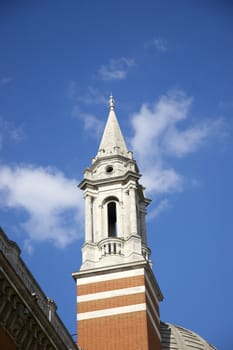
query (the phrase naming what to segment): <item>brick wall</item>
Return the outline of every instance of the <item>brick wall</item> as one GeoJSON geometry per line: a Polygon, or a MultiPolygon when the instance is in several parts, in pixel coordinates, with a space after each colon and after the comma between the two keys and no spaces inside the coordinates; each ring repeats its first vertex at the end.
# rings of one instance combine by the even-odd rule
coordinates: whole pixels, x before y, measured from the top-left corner
{"type": "Polygon", "coordinates": [[[127,277],[124,272],[124,276],[109,274],[109,281],[107,273],[99,282],[92,278],[87,278],[79,284],[79,279],[77,282],[78,308],[77,306],[78,329],[78,345],[84,350],[146,350],[160,350],[159,313],[158,302],[150,284],[145,278],[145,270],[141,268],[137,275],[127,277]]]}

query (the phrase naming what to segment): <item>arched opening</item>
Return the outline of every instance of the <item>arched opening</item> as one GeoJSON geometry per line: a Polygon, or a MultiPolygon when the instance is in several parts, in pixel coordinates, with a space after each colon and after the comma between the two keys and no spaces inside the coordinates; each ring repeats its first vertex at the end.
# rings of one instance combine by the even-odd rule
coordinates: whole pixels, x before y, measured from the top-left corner
{"type": "Polygon", "coordinates": [[[108,216],[108,237],[116,237],[117,235],[117,222],[116,207],[116,203],[114,202],[109,202],[107,206],[108,216]]]}

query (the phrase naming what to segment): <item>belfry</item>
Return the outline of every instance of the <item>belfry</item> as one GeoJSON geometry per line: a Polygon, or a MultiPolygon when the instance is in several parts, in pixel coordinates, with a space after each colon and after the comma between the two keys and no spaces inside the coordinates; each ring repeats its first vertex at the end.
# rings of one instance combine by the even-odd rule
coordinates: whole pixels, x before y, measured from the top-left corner
{"type": "Polygon", "coordinates": [[[147,245],[145,219],[147,206],[151,201],[143,195],[143,187],[139,183],[140,173],[136,162],[133,158],[132,153],[128,150],[121,132],[116,115],[113,97],[110,95],[110,111],[98,152],[90,167],[85,170],[83,179],[79,186],[83,190],[85,201],[85,240],[82,250],[82,264],[79,272],[72,273],[77,285],[77,303],[78,343],[80,347],[86,350],[113,349],[127,350],[132,349],[160,349],[160,326],[159,303],[163,298],[161,291],[152,271],[150,259],[150,250],[147,245]]]}
{"type": "Polygon", "coordinates": [[[80,270],[72,274],[77,286],[77,320],[78,346],[83,350],[191,350],[217,350],[197,334],[184,328],[160,321],[159,303],[164,299],[152,269],[150,258],[150,250],[147,244],[146,219],[146,213],[150,200],[144,196],[143,186],[139,183],[140,175],[137,164],[125,143],[115,112],[114,99],[110,95],[109,106],[109,114],[98,152],[91,165],[84,172],[84,177],[79,186],[84,193],[85,205],[85,238],[82,250],[82,262],[80,270]]]}

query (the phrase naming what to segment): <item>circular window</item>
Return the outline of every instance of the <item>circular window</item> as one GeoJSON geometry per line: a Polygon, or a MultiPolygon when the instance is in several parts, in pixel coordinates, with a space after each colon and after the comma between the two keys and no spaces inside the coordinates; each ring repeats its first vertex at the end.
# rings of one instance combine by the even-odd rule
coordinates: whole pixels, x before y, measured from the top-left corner
{"type": "Polygon", "coordinates": [[[110,165],[106,167],[106,171],[107,173],[111,173],[113,171],[113,167],[114,166],[110,165]]]}

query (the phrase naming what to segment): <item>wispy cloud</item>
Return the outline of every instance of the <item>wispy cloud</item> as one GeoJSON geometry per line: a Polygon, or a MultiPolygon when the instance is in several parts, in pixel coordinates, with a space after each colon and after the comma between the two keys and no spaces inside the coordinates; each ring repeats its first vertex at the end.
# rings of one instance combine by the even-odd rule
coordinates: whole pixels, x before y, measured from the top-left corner
{"type": "Polygon", "coordinates": [[[72,109],[71,113],[72,117],[81,120],[84,124],[84,130],[90,131],[90,135],[99,138],[104,126],[103,124],[103,120],[100,120],[96,115],[89,113],[83,112],[83,109],[85,109],[85,106],[96,105],[102,104],[107,105],[108,101],[106,97],[99,91],[93,87],[89,86],[86,92],[81,94],[77,85],[76,81],[71,81],[68,88],[68,94],[74,103],[72,109]]]}
{"type": "Polygon", "coordinates": [[[214,136],[220,135],[224,127],[224,124],[221,118],[217,119],[207,120],[201,123],[184,127],[182,122],[186,121],[185,125],[188,125],[188,119],[191,113],[192,98],[187,96],[181,91],[174,91],[160,97],[156,102],[151,105],[145,104],[142,105],[140,111],[132,116],[132,123],[134,131],[134,135],[131,141],[131,146],[135,153],[139,164],[141,166],[143,175],[143,182],[146,186],[148,191],[163,194],[182,190],[184,182],[184,176],[176,171],[174,168],[167,165],[167,156],[171,162],[171,157],[184,157],[196,151],[214,136]]]}
{"type": "Polygon", "coordinates": [[[71,99],[76,102],[87,105],[97,105],[102,104],[107,105],[108,101],[105,95],[102,93],[97,89],[92,86],[88,86],[87,90],[84,92],[79,88],[77,83],[75,82],[77,81],[70,81],[68,88],[68,94],[71,99]]]}
{"type": "Polygon", "coordinates": [[[150,220],[154,219],[154,218],[159,216],[162,212],[170,208],[170,204],[168,199],[166,198],[165,198],[161,200],[151,212],[150,210],[147,216],[147,219],[150,220]]]}
{"type": "Polygon", "coordinates": [[[10,122],[6,120],[2,117],[0,115],[0,149],[1,149],[4,143],[10,140],[17,143],[23,140],[25,136],[24,134],[23,127],[21,126],[15,126],[14,123],[10,122]]]}
{"type": "Polygon", "coordinates": [[[75,104],[72,109],[72,111],[71,113],[73,118],[81,120],[83,122],[84,128],[85,131],[89,132],[90,136],[94,137],[95,138],[99,138],[104,127],[104,121],[100,119],[95,115],[94,114],[86,113],[82,112],[78,104],[75,104]]]}
{"type": "Polygon", "coordinates": [[[1,193],[0,207],[15,209],[23,211],[26,215],[25,221],[21,222],[21,226],[27,235],[26,244],[31,250],[31,245],[35,242],[50,241],[60,247],[64,247],[80,237],[80,219],[83,210],[82,206],[83,202],[81,195],[76,189],[77,183],[74,179],[68,179],[62,173],[55,169],[21,165],[16,167],[0,166],[0,195],[1,193]]]}
{"type": "Polygon", "coordinates": [[[78,92],[78,85],[76,81],[75,80],[71,80],[70,82],[69,80],[67,92],[68,92],[68,97],[72,100],[76,99],[78,92]]]}
{"type": "Polygon", "coordinates": [[[106,81],[113,80],[122,80],[126,79],[128,73],[131,68],[135,66],[135,60],[131,58],[122,57],[118,59],[111,59],[109,63],[101,66],[98,72],[101,79],[106,81]]]}
{"type": "Polygon", "coordinates": [[[149,48],[150,47],[155,49],[160,52],[164,52],[168,51],[168,46],[166,40],[160,38],[156,38],[152,40],[147,42],[145,45],[145,48],[149,48]]]}
{"type": "Polygon", "coordinates": [[[84,129],[87,131],[91,131],[92,135],[93,135],[94,132],[94,135],[99,138],[104,127],[104,123],[103,120],[98,119],[95,115],[82,113],[81,112],[80,117],[84,123],[84,129]]]}
{"type": "Polygon", "coordinates": [[[0,87],[2,87],[9,84],[13,79],[10,77],[2,77],[0,80],[0,87]]]}
{"type": "Polygon", "coordinates": [[[79,95],[77,96],[77,100],[87,105],[96,105],[100,104],[107,105],[108,100],[107,99],[105,95],[103,94],[98,90],[90,86],[89,86],[87,90],[83,95],[79,95]]]}
{"type": "Polygon", "coordinates": [[[98,119],[95,115],[89,114],[81,114],[81,118],[83,119],[84,123],[84,129],[87,130],[93,131],[98,135],[96,136],[100,136],[101,131],[103,131],[104,124],[103,121],[98,119]]]}
{"type": "Polygon", "coordinates": [[[172,126],[168,129],[164,138],[164,152],[170,155],[181,157],[185,156],[187,154],[195,152],[204,144],[209,140],[211,136],[216,135],[220,135],[224,127],[224,120],[220,118],[215,120],[206,120],[202,123],[198,125],[192,126],[185,130],[179,130],[176,126],[172,126]]]}

